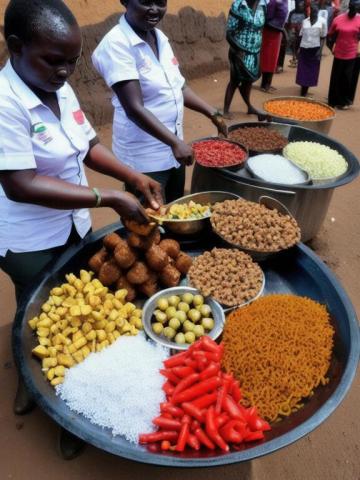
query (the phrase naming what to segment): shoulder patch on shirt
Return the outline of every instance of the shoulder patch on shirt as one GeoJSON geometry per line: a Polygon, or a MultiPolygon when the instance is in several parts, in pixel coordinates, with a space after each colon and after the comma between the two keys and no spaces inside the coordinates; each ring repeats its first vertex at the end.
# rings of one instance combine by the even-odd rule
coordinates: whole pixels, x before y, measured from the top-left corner
{"type": "Polygon", "coordinates": [[[77,124],[82,125],[83,125],[85,121],[85,117],[83,111],[80,109],[71,113],[73,113],[73,116],[77,124]]]}

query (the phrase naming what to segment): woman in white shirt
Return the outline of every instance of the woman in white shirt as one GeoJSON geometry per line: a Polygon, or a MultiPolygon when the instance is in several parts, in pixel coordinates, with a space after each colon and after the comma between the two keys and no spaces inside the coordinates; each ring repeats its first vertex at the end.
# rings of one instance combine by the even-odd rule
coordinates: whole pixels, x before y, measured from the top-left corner
{"type": "MultiPolygon", "coordinates": [[[[9,275],[14,284],[18,303],[25,289],[33,284],[37,274],[60,255],[66,247],[84,237],[92,227],[88,207],[111,207],[121,216],[144,222],[148,221],[145,211],[134,196],[119,189],[95,188],[88,187],[83,165],[101,173],[129,183],[143,194],[156,209],[161,201],[160,185],[153,180],[132,170],[120,162],[112,153],[99,143],[95,133],[82,111],[71,87],[66,81],[73,72],[81,52],[81,32],[76,20],[62,0],[11,0],[5,12],[4,31],[10,57],[0,74],[0,268],[9,275]]],[[[34,405],[20,380],[13,411],[17,414],[24,414],[31,410],[34,405]]],[[[60,447],[65,458],[71,458],[80,446],[70,435],[62,435],[60,447]]]]}
{"type": "Polygon", "coordinates": [[[156,26],[165,15],[167,7],[167,0],[120,0],[127,12],[120,18],[119,22],[111,31],[107,33],[93,53],[92,59],[95,67],[112,89],[114,93],[112,101],[114,107],[113,140],[113,150],[125,163],[138,171],[145,172],[163,185],[165,196],[168,202],[183,195],[185,172],[184,166],[192,164],[192,148],[183,141],[183,117],[184,105],[205,115],[218,127],[226,129],[217,110],[198,97],[186,84],[180,72],[177,60],[167,38],[156,26]]]}
{"type": "Polygon", "coordinates": [[[306,96],[308,92],[309,87],[316,86],[318,83],[322,47],[325,41],[327,34],[327,23],[325,19],[319,15],[319,8],[316,3],[312,3],[310,7],[310,16],[303,21],[302,27],[300,33],[301,38],[298,59],[298,65],[296,79],[296,83],[301,86],[301,96],[306,96]]]}

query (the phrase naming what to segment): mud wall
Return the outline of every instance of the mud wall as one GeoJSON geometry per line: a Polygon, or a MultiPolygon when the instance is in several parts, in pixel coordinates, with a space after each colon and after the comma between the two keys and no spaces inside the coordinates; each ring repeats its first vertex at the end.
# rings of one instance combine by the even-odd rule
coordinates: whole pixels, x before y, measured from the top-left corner
{"type": "MultiPolygon", "coordinates": [[[[168,12],[162,22],[160,27],[169,38],[180,64],[182,72],[187,79],[202,76],[227,67],[227,44],[225,38],[226,13],[232,1],[226,0],[221,1],[211,0],[194,0],[191,6],[184,6],[184,2],[174,0],[169,2],[168,12]]],[[[72,84],[80,98],[84,110],[95,125],[107,123],[112,120],[112,109],[110,101],[111,93],[92,66],[91,59],[91,54],[103,36],[108,31],[117,23],[120,13],[124,11],[116,0],[67,0],[67,4],[72,9],[82,28],[84,41],[83,46],[83,55],[80,63],[71,80],[72,84]]],[[[3,38],[0,33],[0,66],[4,61],[7,55],[3,38]]],[[[4,10],[8,1],[0,0],[0,17],[2,22],[4,10]]],[[[3,28],[0,22],[0,30],[3,28]]]]}

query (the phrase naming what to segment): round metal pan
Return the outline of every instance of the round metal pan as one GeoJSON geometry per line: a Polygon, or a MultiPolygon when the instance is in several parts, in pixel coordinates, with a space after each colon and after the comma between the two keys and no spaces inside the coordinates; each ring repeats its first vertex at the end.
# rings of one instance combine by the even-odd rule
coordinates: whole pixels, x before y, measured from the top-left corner
{"type": "MultiPolygon", "coordinates": [[[[97,447],[116,455],[140,462],[163,466],[182,467],[210,467],[248,461],[273,452],[294,442],[318,427],[340,404],[350,387],[354,377],[359,357],[359,330],[354,309],[344,290],[332,273],[310,249],[301,244],[293,248],[274,262],[268,261],[263,266],[266,278],[265,294],[276,293],[289,293],[306,296],[327,305],[336,331],[334,350],[329,375],[331,380],[327,386],[317,388],[312,398],[306,402],[304,407],[282,421],[273,425],[272,431],[267,433],[265,441],[245,445],[239,450],[223,454],[215,452],[192,455],[187,454],[151,453],[144,447],[130,443],[120,436],[113,437],[110,431],[92,424],[83,416],[70,410],[64,402],[56,396],[53,388],[44,380],[39,362],[31,356],[31,350],[35,344],[35,338],[26,321],[37,313],[41,305],[48,297],[49,289],[63,281],[65,273],[71,272],[78,273],[81,268],[87,268],[87,259],[100,248],[104,236],[112,231],[124,233],[120,224],[114,224],[92,234],[78,245],[69,249],[59,259],[24,295],[18,309],[13,330],[13,346],[15,358],[26,385],[40,407],[59,424],[81,438],[97,447]]],[[[206,244],[197,243],[191,246],[187,243],[187,250],[194,255],[214,246],[207,237],[206,244]]]]}

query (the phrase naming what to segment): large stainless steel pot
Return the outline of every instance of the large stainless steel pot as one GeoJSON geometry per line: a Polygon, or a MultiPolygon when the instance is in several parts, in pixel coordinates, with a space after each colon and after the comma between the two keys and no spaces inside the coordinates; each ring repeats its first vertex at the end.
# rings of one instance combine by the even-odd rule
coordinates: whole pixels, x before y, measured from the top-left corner
{"type": "Polygon", "coordinates": [[[248,200],[257,201],[264,195],[271,196],[284,204],[296,219],[302,231],[302,241],[308,241],[316,235],[324,220],[335,188],[348,183],[355,179],[359,173],[360,168],[358,160],[345,146],[323,134],[299,126],[276,123],[265,123],[254,122],[233,125],[229,129],[230,131],[243,126],[262,126],[275,129],[292,141],[313,141],[321,143],[335,149],[344,156],[349,166],[345,174],[333,182],[311,185],[293,185],[271,184],[251,177],[245,168],[238,171],[230,171],[224,168],[208,168],[195,164],[193,172],[191,188],[191,193],[213,190],[220,190],[235,193],[248,200]]]}

